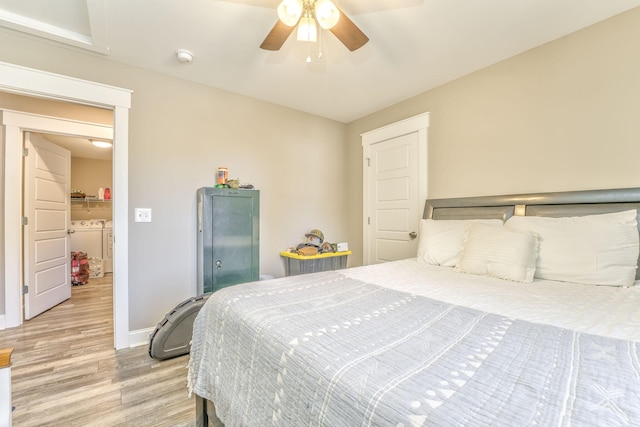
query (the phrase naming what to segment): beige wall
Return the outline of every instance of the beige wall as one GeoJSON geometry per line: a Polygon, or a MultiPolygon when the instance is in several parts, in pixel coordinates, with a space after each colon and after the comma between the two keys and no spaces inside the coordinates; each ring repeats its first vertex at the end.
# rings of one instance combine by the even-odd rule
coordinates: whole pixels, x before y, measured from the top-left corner
{"type": "Polygon", "coordinates": [[[428,163],[428,196],[432,198],[640,186],[640,169],[636,166],[640,155],[640,27],[640,7],[631,11],[454,81],[351,123],[348,127],[348,193],[354,197],[348,199],[350,243],[354,250],[354,264],[361,253],[362,179],[362,154],[360,133],[424,112],[430,112],[428,163]]]}
{"type": "Polygon", "coordinates": [[[279,252],[302,241],[305,232],[313,228],[322,229],[328,241],[346,241],[345,175],[346,165],[345,137],[346,125],[250,98],[108,61],[99,56],[40,42],[12,33],[0,32],[0,60],[133,90],[129,142],[129,275],[130,327],[132,331],[154,327],[169,310],[195,292],[196,225],[195,192],[197,188],[214,184],[216,167],[229,167],[230,176],[252,184],[261,191],[260,220],[260,273],[279,276],[284,274],[279,252]],[[152,208],[153,223],[133,223],[135,207],[152,208]]]}
{"type": "MultiPolygon", "coordinates": [[[[87,195],[91,195],[98,196],[98,192],[99,188],[108,188],[112,189],[112,176],[113,164],[111,160],[86,159],[87,158],[72,157],[71,162],[71,189],[83,191],[87,195]]],[[[112,202],[107,202],[86,201],[82,202],[73,202],[71,206],[71,219],[101,219],[112,220],[112,202]]]]}
{"type": "MultiPolygon", "coordinates": [[[[7,109],[17,111],[34,113],[35,114],[65,118],[94,123],[103,124],[112,124],[113,120],[113,114],[111,110],[107,109],[46,99],[40,98],[29,97],[0,91],[0,109],[7,109]]],[[[9,62],[4,60],[0,53],[0,61],[9,62]]]]}

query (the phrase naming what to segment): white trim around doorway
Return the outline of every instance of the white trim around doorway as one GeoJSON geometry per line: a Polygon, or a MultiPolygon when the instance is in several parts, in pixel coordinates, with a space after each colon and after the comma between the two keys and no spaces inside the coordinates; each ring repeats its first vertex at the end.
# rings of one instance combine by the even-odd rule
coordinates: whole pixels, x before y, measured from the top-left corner
{"type": "MultiPolygon", "coordinates": [[[[113,187],[115,196],[113,204],[114,258],[114,310],[114,345],[116,349],[129,347],[128,255],[128,122],[132,91],[28,68],[8,63],[0,62],[0,91],[83,104],[112,109],[114,113],[113,134],[114,147],[113,164],[113,187]]],[[[20,290],[22,273],[21,246],[21,207],[19,202],[22,198],[22,188],[21,179],[11,178],[21,176],[20,149],[15,146],[5,146],[3,187],[4,209],[4,275],[5,305],[4,322],[6,327],[20,326],[22,319],[20,290]]],[[[18,122],[13,126],[5,127],[3,139],[6,143],[8,137],[17,137],[6,133],[21,133],[22,129],[33,130],[18,122]]],[[[19,118],[12,116],[15,121],[19,118]]],[[[7,113],[3,113],[3,120],[7,113]]]]}
{"type": "Polygon", "coordinates": [[[428,185],[428,131],[430,120],[430,114],[426,112],[367,132],[361,134],[363,150],[363,244],[363,264],[368,265],[372,263],[370,245],[372,245],[370,223],[371,194],[372,186],[369,173],[372,146],[407,134],[416,133],[418,138],[418,203],[424,203],[427,197],[428,185]]]}

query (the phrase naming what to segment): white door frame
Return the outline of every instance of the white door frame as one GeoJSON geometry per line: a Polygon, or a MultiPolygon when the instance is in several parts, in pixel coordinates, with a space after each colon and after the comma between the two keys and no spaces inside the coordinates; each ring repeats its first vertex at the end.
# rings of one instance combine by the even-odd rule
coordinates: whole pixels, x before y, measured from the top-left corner
{"type": "MultiPolygon", "coordinates": [[[[129,348],[128,252],[128,131],[129,111],[131,104],[131,91],[119,88],[28,68],[8,63],[0,62],[0,90],[28,96],[34,96],[112,109],[114,114],[113,133],[114,148],[113,165],[113,187],[115,196],[113,204],[114,240],[114,295],[113,299],[114,331],[114,345],[116,349],[129,348]]],[[[21,177],[22,169],[22,143],[18,145],[6,143],[11,138],[15,138],[23,130],[37,130],[28,128],[29,124],[17,122],[12,126],[5,127],[3,138],[5,145],[3,189],[4,201],[4,253],[5,327],[20,326],[22,319],[21,298],[22,258],[21,218],[22,182],[21,177]]],[[[2,121],[9,113],[5,112],[2,115],[2,121]]]]}
{"type": "Polygon", "coordinates": [[[428,183],[427,170],[427,156],[429,117],[429,113],[427,112],[403,120],[371,131],[367,132],[361,134],[363,149],[363,264],[367,265],[371,263],[369,246],[371,244],[369,235],[368,220],[370,216],[369,208],[371,202],[370,198],[371,184],[369,177],[369,172],[368,163],[370,159],[370,152],[372,145],[401,136],[413,133],[417,133],[418,137],[419,172],[419,194],[420,200],[424,202],[427,196],[428,183]]]}

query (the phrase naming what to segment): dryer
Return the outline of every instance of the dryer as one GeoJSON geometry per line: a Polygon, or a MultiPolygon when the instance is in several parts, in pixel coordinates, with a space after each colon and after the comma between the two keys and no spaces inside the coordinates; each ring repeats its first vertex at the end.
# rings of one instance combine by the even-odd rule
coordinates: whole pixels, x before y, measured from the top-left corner
{"type": "Polygon", "coordinates": [[[72,220],[70,226],[69,232],[70,238],[70,249],[72,252],[76,252],[80,251],[86,253],[88,258],[96,257],[101,259],[103,256],[103,244],[102,240],[103,236],[103,225],[104,221],[100,220],[72,220]]]}
{"type": "Polygon", "coordinates": [[[104,273],[113,273],[113,221],[105,221],[103,230],[102,243],[103,246],[102,251],[102,257],[104,261],[104,273]]]}

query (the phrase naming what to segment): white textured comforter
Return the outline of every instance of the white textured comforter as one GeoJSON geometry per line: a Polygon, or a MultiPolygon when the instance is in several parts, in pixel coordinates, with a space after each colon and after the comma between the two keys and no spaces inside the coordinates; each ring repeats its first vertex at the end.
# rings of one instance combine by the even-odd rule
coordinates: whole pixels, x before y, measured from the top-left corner
{"type": "Polygon", "coordinates": [[[419,262],[415,259],[399,261],[341,270],[347,276],[383,286],[493,313],[530,321],[562,327],[595,334],[630,340],[640,341],[640,284],[629,288],[606,286],[599,286],[534,279],[533,283],[527,284],[455,272],[452,268],[440,267],[419,262]]]}
{"type": "Polygon", "coordinates": [[[407,260],[388,264],[239,285],[216,292],[207,302],[195,321],[189,375],[189,390],[215,402],[218,417],[228,426],[432,426],[465,425],[640,425],[640,343],[590,334],[581,331],[631,338],[638,335],[638,293],[635,288],[621,289],[542,282],[525,285],[478,277],[468,284],[469,276],[407,260]],[[542,292],[543,287],[553,288],[551,297],[542,292]],[[624,313],[628,300],[636,306],[624,313]],[[424,283],[426,271],[431,283],[424,283]]]}

